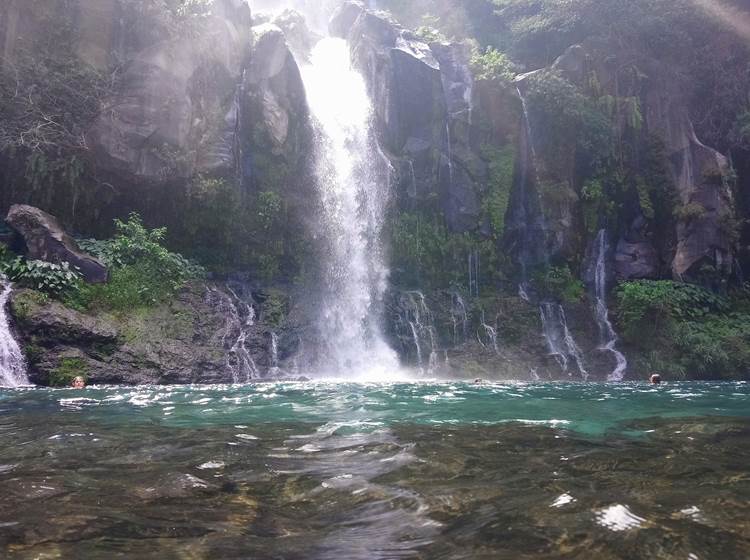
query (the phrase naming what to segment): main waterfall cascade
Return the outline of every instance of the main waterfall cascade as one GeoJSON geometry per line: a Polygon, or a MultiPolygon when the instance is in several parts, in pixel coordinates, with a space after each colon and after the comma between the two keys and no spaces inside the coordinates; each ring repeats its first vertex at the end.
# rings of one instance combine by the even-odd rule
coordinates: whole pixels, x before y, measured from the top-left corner
{"type": "Polygon", "coordinates": [[[606,230],[602,229],[598,233],[594,248],[596,252],[595,279],[594,285],[595,289],[595,316],[603,343],[600,349],[612,353],[616,361],[615,369],[608,375],[608,380],[617,382],[622,381],[628,365],[626,357],[616,349],[618,338],[610,321],[606,300],[606,284],[607,280],[606,265],[606,259],[608,248],[606,230]]]}
{"type": "Polygon", "coordinates": [[[30,384],[26,374],[26,367],[24,358],[20,348],[12,334],[6,308],[12,289],[12,285],[0,276],[0,387],[16,387],[30,384]]]}
{"type": "Polygon", "coordinates": [[[381,380],[395,374],[399,369],[397,354],[386,344],[381,327],[381,304],[387,285],[388,272],[380,239],[388,195],[388,180],[389,168],[377,145],[372,128],[373,109],[363,77],[351,67],[348,44],[343,39],[323,38],[313,50],[309,64],[300,68],[311,113],[318,126],[317,144],[318,160],[317,174],[320,185],[324,214],[321,218],[323,235],[328,245],[320,329],[327,349],[329,374],[336,376],[370,377],[381,380]]]}

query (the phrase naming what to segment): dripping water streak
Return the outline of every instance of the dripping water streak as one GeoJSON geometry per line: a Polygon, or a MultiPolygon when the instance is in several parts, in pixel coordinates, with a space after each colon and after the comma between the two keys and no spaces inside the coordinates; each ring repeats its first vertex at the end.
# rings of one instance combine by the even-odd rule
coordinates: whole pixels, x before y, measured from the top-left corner
{"type": "Polygon", "coordinates": [[[540,313],[543,329],[543,336],[548,348],[549,354],[557,360],[563,372],[568,372],[571,359],[575,362],[578,372],[584,379],[588,377],[581,350],[575,341],[568,327],[564,310],[561,305],[550,302],[543,302],[540,306],[540,313]]]}
{"type": "Polygon", "coordinates": [[[616,361],[615,369],[608,376],[609,381],[619,382],[623,380],[628,364],[626,358],[616,347],[618,339],[610,320],[606,300],[606,263],[607,245],[606,230],[602,229],[598,233],[595,244],[597,255],[595,273],[595,315],[601,336],[603,340],[603,345],[600,349],[612,353],[616,361]]]}

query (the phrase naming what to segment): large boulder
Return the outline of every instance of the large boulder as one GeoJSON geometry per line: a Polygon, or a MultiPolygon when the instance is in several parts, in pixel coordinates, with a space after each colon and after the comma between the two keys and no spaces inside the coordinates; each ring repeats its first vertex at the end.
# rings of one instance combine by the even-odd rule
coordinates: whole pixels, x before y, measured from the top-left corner
{"type": "Polygon", "coordinates": [[[87,282],[94,283],[105,283],[108,279],[108,271],[105,265],[93,257],[81,251],[72,237],[68,235],[55,217],[35,207],[16,204],[11,207],[5,221],[24,238],[28,258],[60,264],[66,262],[79,271],[87,282]]]}

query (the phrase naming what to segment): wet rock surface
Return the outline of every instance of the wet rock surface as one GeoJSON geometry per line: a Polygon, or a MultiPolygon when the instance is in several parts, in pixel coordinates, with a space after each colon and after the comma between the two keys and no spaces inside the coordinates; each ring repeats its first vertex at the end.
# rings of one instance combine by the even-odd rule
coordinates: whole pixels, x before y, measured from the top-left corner
{"type": "Polygon", "coordinates": [[[11,310],[18,328],[19,340],[29,363],[29,376],[32,382],[44,385],[59,371],[75,366],[77,374],[85,375],[90,384],[167,384],[244,382],[266,378],[297,376],[294,363],[299,350],[299,342],[306,332],[294,317],[276,325],[277,318],[268,323],[263,302],[255,303],[249,293],[238,296],[237,286],[194,284],[182,290],[172,301],[152,307],[116,313],[98,311],[89,313],[76,311],[30,290],[13,291],[11,302],[11,310]],[[279,346],[275,363],[272,357],[271,336],[278,332],[279,346]]]}

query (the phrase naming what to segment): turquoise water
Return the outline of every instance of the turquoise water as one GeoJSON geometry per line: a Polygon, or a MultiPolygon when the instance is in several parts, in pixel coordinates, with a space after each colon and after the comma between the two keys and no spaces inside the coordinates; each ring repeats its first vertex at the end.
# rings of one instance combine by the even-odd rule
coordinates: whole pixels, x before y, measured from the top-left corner
{"type": "Polygon", "coordinates": [[[432,424],[493,424],[509,422],[555,426],[590,435],[600,435],[626,421],[654,417],[723,416],[750,416],[750,383],[677,383],[654,386],[643,384],[550,383],[546,384],[502,383],[360,383],[311,382],[307,383],[274,383],[240,386],[225,385],[209,386],[110,387],[60,390],[34,389],[0,392],[0,415],[64,413],[94,422],[157,423],[167,426],[194,427],[245,423],[254,425],[291,422],[340,424],[343,430],[369,431],[401,422],[432,424]]]}
{"type": "Polygon", "coordinates": [[[361,383],[308,382],[228,386],[98,387],[82,390],[0,389],[0,558],[315,559],[629,559],[750,559],[750,385],[746,383],[602,384],[550,383],[361,383]]]}

